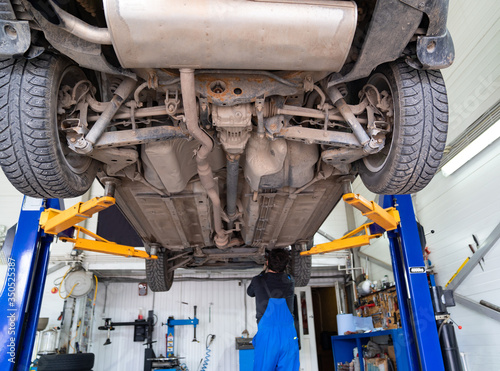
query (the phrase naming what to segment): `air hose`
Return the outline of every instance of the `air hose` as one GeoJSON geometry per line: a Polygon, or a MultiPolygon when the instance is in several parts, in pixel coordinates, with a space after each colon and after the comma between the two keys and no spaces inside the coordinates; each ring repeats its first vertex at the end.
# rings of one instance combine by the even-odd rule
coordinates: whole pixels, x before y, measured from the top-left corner
{"type": "Polygon", "coordinates": [[[210,333],[207,337],[206,342],[206,354],[200,369],[199,371],[206,371],[210,360],[210,354],[211,352],[210,347],[212,343],[215,338],[215,335],[211,334],[210,333]]]}

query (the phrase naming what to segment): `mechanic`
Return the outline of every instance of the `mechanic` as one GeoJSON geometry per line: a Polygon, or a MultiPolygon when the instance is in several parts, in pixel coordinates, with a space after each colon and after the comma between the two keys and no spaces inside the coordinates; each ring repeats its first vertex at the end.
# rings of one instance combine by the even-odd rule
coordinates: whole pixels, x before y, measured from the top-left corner
{"type": "Polygon", "coordinates": [[[285,270],[290,258],[289,252],[284,249],[272,249],[269,254],[267,260],[267,270],[253,278],[247,290],[248,295],[256,298],[256,316],[259,330],[253,339],[254,351],[254,371],[271,371],[278,370],[299,371],[299,353],[297,333],[294,325],[293,310],[295,282],[291,276],[285,273],[285,270]]]}

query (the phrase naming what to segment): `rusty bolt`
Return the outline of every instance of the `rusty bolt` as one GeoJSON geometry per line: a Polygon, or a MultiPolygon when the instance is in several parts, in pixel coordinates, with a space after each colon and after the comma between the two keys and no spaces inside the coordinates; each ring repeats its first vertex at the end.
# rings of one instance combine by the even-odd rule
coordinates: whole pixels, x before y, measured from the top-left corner
{"type": "Polygon", "coordinates": [[[176,107],[176,105],[172,103],[169,103],[167,107],[167,112],[172,113],[175,111],[176,107]]]}

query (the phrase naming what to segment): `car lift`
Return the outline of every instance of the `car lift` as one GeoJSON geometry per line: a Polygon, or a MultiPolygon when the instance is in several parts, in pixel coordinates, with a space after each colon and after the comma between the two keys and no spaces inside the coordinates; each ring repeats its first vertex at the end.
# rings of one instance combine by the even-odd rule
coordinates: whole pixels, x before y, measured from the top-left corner
{"type": "Polygon", "coordinates": [[[114,204],[115,200],[112,196],[114,189],[113,183],[106,183],[105,196],[92,199],[86,202],[81,202],[65,210],[63,202],[57,199],[37,199],[24,196],[15,236],[11,246],[4,245],[2,249],[7,258],[7,270],[4,285],[0,294],[0,347],[4,352],[0,358],[0,371],[28,371],[31,361],[47,272],[49,263],[50,245],[57,234],[61,240],[75,243],[73,249],[106,253],[120,256],[150,259],[157,259],[157,255],[150,255],[143,251],[109,241],[75,224],[89,218],[94,214],[114,204]],[[86,234],[95,239],[95,241],[82,238],[79,234],[86,234]]]}
{"type": "MultiPolygon", "coordinates": [[[[62,240],[73,242],[75,249],[108,253],[118,255],[154,259],[158,257],[131,247],[115,244],[75,224],[114,204],[112,187],[106,184],[105,196],[96,198],[64,210],[61,201],[52,199],[44,200],[25,197],[23,203],[8,265],[5,283],[0,296],[0,329],[0,344],[7,354],[0,357],[0,370],[25,371],[29,370],[49,259],[50,244],[54,234],[60,234],[62,240]],[[80,233],[84,233],[97,240],[93,241],[80,237],[80,233]],[[76,229],[76,236],[66,232],[76,229]]],[[[380,237],[386,230],[388,235],[401,317],[405,346],[410,362],[409,370],[439,371],[444,370],[444,365],[424,262],[421,250],[419,234],[410,195],[383,196],[382,207],[353,194],[346,194],[344,200],[362,211],[374,223],[368,223],[338,240],[317,246],[301,254],[309,255],[366,245],[373,238],[380,237]]]]}
{"type": "Polygon", "coordinates": [[[304,251],[300,255],[311,255],[368,245],[371,239],[380,237],[386,230],[389,238],[391,256],[404,338],[403,348],[407,350],[407,357],[409,361],[408,370],[413,371],[440,371],[445,370],[444,365],[433,306],[422,252],[420,238],[410,195],[391,195],[381,196],[382,207],[357,195],[351,193],[344,195],[343,200],[355,207],[374,222],[365,224],[337,240],[312,247],[309,251],[304,251]]]}
{"type": "Polygon", "coordinates": [[[350,232],[338,239],[330,242],[314,246],[310,250],[302,252],[301,255],[312,255],[330,252],[367,245],[370,243],[370,240],[382,236],[385,231],[391,231],[396,229],[400,221],[399,213],[395,207],[384,209],[373,201],[369,201],[359,195],[348,193],[343,196],[344,201],[361,211],[363,216],[365,216],[373,221],[370,223],[366,223],[350,232]]]}
{"type": "Polygon", "coordinates": [[[133,257],[151,259],[156,259],[157,255],[150,255],[143,251],[134,249],[133,247],[122,245],[109,241],[86,229],[80,226],[76,226],[77,223],[89,218],[94,214],[103,210],[115,204],[115,199],[110,196],[104,196],[102,197],[97,197],[85,202],[80,202],[70,208],[63,211],[50,208],[42,212],[40,218],[40,225],[46,234],[50,234],[54,235],[61,234],[59,237],[62,241],[74,243],[74,249],[81,250],[104,253],[128,257],[133,257]],[[95,239],[95,241],[80,237],[80,234],[85,234],[95,239]],[[77,235],[73,237],[75,230],[77,235]]]}

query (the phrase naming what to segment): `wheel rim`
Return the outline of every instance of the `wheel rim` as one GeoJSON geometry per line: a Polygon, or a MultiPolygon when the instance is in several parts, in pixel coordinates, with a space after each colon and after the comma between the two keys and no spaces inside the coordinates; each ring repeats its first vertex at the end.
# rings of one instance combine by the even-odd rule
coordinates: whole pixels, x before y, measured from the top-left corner
{"type": "MultiPolygon", "coordinates": [[[[93,159],[83,155],[78,154],[70,149],[67,143],[66,134],[61,128],[61,122],[65,115],[61,115],[57,113],[57,108],[58,104],[56,103],[55,107],[56,113],[57,129],[56,144],[62,156],[65,165],[75,174],[83,174],[88,170],[92,163],[93,159]]],[[[56,102],[58,102],[59,92],[65,85],[72,87],[79,81],[87,79],[82,70],[76,66],[69,66],[64,71],[62,75],[58,86],[57,93],[56,102]]]]}
{"type": "MultiPolygon", "coordinates": [[[[393,145],[394,123],[392,129],[386,137],[386,143],[383,149],[379,152],[375,154],[363,158],[363,162],[366,168],[371,172],[376,173],[383,169],[387,162],[390,153],[391,153],[393,145]]],[[[388,91],[392,97],[394,96],[389,82],[385,75],[377,73],[372,75],[367,83],[372,85],[376,87],[380,92],[384,90],[388,91]]],[[[395,113],[393,109],[393,118],[395,113]]]]}

